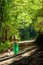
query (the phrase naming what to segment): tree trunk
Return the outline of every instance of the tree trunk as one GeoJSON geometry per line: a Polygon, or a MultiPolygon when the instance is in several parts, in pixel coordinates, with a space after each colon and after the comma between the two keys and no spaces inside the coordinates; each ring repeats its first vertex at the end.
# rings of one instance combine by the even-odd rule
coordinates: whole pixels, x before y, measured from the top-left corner
{"type": "Polygon", "coordinates": [[[39,34],[35,42],[38,47],[43,48],[43,33],[39,33],[39,34]]]}

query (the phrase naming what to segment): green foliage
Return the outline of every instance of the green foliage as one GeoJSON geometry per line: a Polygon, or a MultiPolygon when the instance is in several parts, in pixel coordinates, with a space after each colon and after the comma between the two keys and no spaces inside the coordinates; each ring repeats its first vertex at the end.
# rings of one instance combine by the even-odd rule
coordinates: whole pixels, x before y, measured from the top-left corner
{"type": "Polygon", "coordinates": [[[32,23],[29,27],[23,28],[19,28],[19,33],[21,40],[25,40],[34,39],[35,38],[37,34],[35,30],[32,26],[32,23]]]}
{"type": "Polygon", "coordinates": [[[35,30],[38,32],[43,32],[43,17],[39,17],[38,16],[37,21],[35,25],[35,30]]]}
{"type": "Polygon", "coordinates": [[[11,47],[11,43],[9,41],[5,41],[5,43],[0,43],[0,52],[5,51],[6,51],[11,47]]]}
{"type": "MultiPolygon", "coordinates": [[[[4,30],[5,31],[5,28],[7,31],[6,33],[4,32],[5,35],[4,35],[4,38],[5,36],[7,37],[8,36],[8,39],[15,34],[18,36],[18,39],[20,39],[19,35],[18,28],[25,28],[25,27],[29,27],[30,24],[32,24],[32,25],[37,32],[40,29],[40,26],[39,29],[38,28],[39,25],[37,23],[39,23],[38,18],[39,18],[40,21],[40,17],[43,17],[43,11],[42,11],[43,10],[42,5],[43,4],[42,0],[26,0],[24,1],[24,0],[0,0],[0,30],[4,30]],[[39,17],[39,16],[41,16],[39,17]],[[8,33],[7,32],[8,32],[8,33]],[[7,33],[7,34],[6,34],[7,33]]],[[[3,33],[3,31],[0,31],[0,37],[3,38],[3,35],[1,34],[1,32],[3,33]]],[[[43,27],[41,27],[41,30],[43,27]]]]}

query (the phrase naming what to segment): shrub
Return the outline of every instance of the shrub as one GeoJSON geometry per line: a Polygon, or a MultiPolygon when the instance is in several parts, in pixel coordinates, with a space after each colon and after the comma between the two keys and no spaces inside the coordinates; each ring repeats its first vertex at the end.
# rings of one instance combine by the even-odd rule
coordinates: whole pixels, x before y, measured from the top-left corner
{"type": "Polygon", "coordinates": [[[0,52],[2,52],[6,51],[11,47],[11,43],[9,41],[5,41],[5,43],[0,43],[0,52]]]}

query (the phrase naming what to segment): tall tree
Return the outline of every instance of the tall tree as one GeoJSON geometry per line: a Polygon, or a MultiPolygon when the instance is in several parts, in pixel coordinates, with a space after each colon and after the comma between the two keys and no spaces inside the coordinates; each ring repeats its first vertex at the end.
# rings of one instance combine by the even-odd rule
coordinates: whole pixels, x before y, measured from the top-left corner
{"type": "MultiPolygon", "coordinates": [[[[24,0],[0,0],[0,30],[2,29],[3,31],[2,31],[2,34],[3,34],[2,37],[3,37],[3,35],[4,35],[5,38],[7,39],[8,38],[14,35],[14,34],[17,34],[17,36],[19,36],[18,28],[25,28],[25,27],[29,27],[30,24],[32,24],[33,27],[36,27],[34,26],[35,23],[38,22],[38,18],[40,13],[40,16],[42,17],[41,15],[42,13],[41,12],[42,11],[42,0],[25,0],[25,1],[24,0]],[[4,31],[5,34],[3,34],[3,31],[4,31]],[[6,37],[7,37],[7,38],[6,37]]],[[[38,25],[38,24],[37,24],[38,25]]],[[[0,34],[1,34],[1,33],[0,34]]]]}

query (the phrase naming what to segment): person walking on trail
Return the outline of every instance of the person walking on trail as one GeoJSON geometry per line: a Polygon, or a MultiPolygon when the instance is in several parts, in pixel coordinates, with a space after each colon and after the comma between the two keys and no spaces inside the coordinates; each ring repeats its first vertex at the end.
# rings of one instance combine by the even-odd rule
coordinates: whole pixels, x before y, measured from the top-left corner
{"type": "Polygon", "coordinates": [[[19,50],[18,46],[17,37],[18,36],[14,35],[14,43],[13,48],[14,54],[18,54],[19,50]]]}

